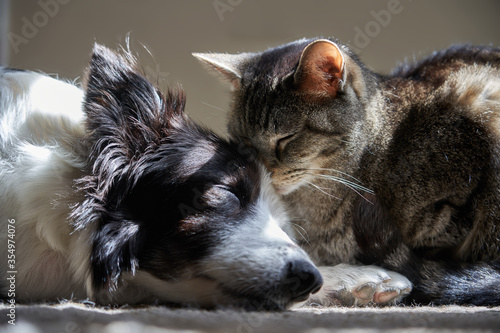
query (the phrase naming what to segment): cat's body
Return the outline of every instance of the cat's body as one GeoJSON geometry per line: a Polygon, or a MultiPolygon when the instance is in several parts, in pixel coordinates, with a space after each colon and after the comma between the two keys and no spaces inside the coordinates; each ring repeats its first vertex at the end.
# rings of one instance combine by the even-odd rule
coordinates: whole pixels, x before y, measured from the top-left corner
{"type": "Polygon", "coordinates": [[[409,301],[445,303],[500,304],[500,80],[500,49],[463,46],[436,53],[418,63],[401,66],[389,76],[381,76],[366,69],[347,47],[332,40],[310,39],[295,42],[260,53],[246,53],[238,55],[211,54],[198,56],[229,78],[235,88],[234,101],[229,120],[229,132],[255,147],[272,175],[273,183],[295,218],[297,232],[302,235],[302,245],[318,265],[355,264],[375,264],[406,275],[415,286],[409,301]]]}

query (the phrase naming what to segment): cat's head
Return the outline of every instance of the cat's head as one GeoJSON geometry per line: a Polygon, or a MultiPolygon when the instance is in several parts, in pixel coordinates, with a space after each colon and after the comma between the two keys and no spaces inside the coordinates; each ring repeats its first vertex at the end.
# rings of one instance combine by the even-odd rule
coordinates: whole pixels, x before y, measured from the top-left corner
{"type": "Polygon", "coordinates": [[[279,193],[286,194],[309,182],[313,174],[317,174],[319,169],[338,168],[336,164],[341,163],[347,153],[354,150],[365,120],[366,108],[374,91],[373,74],[366,70],[346,46],[329,39],[303,39],[258,53],[224,54],[192,54],[227,79],[233,87],[233,104],[230,111],[228,128],[231,135],[238,138],[257,149],[261,158],[272,175],[273,183],[279,193]]]}

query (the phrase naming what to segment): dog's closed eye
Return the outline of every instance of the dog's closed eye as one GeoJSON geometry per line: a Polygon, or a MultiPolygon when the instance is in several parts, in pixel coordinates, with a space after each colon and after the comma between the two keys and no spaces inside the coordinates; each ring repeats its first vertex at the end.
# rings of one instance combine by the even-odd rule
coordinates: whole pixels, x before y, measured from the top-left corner
{"type": "Polygon", "coordinates": [[[226,185],[216,185],[206,190],[203,197],[207,205],[214,209],[223,209],[227,211],[227,213],[238,213],[241,209],[241,204],[240,199],[237,195],[234,189],[226,185]]]}

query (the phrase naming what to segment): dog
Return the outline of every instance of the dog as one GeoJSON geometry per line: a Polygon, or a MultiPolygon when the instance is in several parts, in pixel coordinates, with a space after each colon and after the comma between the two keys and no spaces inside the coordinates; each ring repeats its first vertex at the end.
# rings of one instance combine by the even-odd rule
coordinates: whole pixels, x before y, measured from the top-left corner
{"type": "Polygon", "coordinates": [[[175,304],[210,308],[219,306],[269,310],[284,309],[318,291],[322,284],[322,277],[307,255],[287,234],[287,216],[273,192],[267,174],[244,146],[223,139],[189,119],[184,111],[185,95],[180,87],[168,89],[164,94],[146,79],[130,52],[116,52],[95,44],[83,87],[34,72],[4,68],[0,69],[0,159],[1,295],[8,302],[51,302],[64,299],[89,300],[103,305],[142,304],[175,304]]]}

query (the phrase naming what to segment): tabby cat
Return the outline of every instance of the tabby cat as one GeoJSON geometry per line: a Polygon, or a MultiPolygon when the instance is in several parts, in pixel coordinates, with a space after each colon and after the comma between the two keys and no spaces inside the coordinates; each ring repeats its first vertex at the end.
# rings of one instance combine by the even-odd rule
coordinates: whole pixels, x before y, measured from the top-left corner
{"type": "MultiPolygon", "coordinates": [[[[414,286],[406,302],[450,304],[500,305],[500,48],[456,46],[432,55],[416,63],[403,64],[388,76],[376,74],[366,68],[347,46],[333,39],[303,39],[258,53],[226,54],[193,54],[229,79],[234,89],[228,128],[231,135],[254,147],[272,176],[272,181],[293,216],[298,240],[318,265],[330,266],[332,270],[347,269],[345,277],[360,264],[380,266],[388,271],[371,267],[374,275],[386,273],[389,278],[368,291],[368,302],[385,303],[401,299],[412,287],[402,275],[408,278],[414,286]]],[[[349,299],[342,296],[337,281],[328,284],[328,268],[323,268],[327,279],[320,303],[364,304],[358,295],[373,283],[355,283],[348,291],[355,296],[349,299]]]]}

